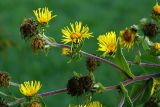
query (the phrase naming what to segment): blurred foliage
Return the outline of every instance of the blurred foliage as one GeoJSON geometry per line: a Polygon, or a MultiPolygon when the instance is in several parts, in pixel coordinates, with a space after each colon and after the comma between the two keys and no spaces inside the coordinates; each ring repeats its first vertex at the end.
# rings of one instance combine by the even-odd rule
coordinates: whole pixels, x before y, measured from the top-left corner
{"type": "MultiPolygon", "coordinates": [[[[69,59],[61,55],[61,50],[56,48],[52,48],[47,57],[44,53],[33,53],[29,42],[24,42],[21,37],[19,30],[19,28],[24,18],[28,17],[34,17],[32,11],[37,8],[46,6],[56,14],[59,15],[52,20],[48,29],[47,36],[54,36],[57,42],[61,42],[61,28],[67,25],[71,22],[77,21],[81,21],[89,26],[91,31],[94,33],[94,38],[92,38],[85,43],[83,50],[97,55],[97,43],[96,38],[99,34],[103,34],[109,31],[116,31],[118,37],[119,31],[131,25],[139,23],[139,20],[144,17],[150,17],[152,8],[156,1],[146,0],[113,0],[91,0],[93,1],[85,0],[5,0],[1,0],[0,3],[0,70],[9,72],[14,82],[20,83],[24,81],[31,80],[40,80],[43,84],[42,88],[40,92],[50,91],[66,87],[67,81],[72,75],[74,70],[75,71],[85,74],[87,70],[85,63],[85,58],[78,62],[68,64],[67,62],[69,59]]],[[[105,64],[101,64],[101,66],[96,70],[95,75],[97,81],[102,82],[105,86],[116,84],[120,82],[119,73],[115,69],[110,66],[105,64]]],[[[66,94],[61,94],[59,95],[46,97],[45,101],[48,106],[63,107],[67,107],[68,104],[74,104],[79,103],[83,101],[84,97],[79,98],[70,96],[66,94]]],[[[113,91],[105,93],[99,94],[93,96],[93,100],[98,100],[107,107],[116,107],[119,101],[120,96],[117,91],[113,90],[113,91]]],[[[158,68],[150,68],[148,67],[144,68],[137,66],[132,66],[133,74],[138,75],[144,73],[152,73],[158,71],[158,68]]],[[[149,62],[160,63],[160,61],[155,59],[154,57],[149,57],[144,54],[142,56],[142,61],[149,62]]],[[[131,50],[130,52],[126,51],[125,54],[126,58],[130,60],[134,58],[131,50]]],[[[13,95],[17,95],[18,97],[22,97],[17,88],[13,88],[14,92],[13,95]]]]}

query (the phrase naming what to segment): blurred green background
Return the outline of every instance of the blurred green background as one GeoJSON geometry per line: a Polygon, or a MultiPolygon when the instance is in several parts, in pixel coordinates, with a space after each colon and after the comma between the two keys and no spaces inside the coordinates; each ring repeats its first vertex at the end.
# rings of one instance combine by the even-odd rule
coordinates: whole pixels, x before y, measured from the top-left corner
{"type": "MultiPolygon", "coordinates": [[[[152,7],[155,3],[155,0],[1,0],[0,3],[0,70],[8,72],[11,76],[13,81],[19,83],[30,80],[40,80],[43,86],[39,93],[64,88],[66,87],[67,81],[73,74],[73,70],[79,72],[85,75],[87,70],[85,64],[85,57],[80,62],[72,63],[68,64],[67,62],[69,59],[61,55],[61,50],[56,48],[52,48],[47,57],[43,52],[33,53],[30,44],[22,39],[19,30],[19,28],[24,18],[30,17],[34,17],[33,10],[38,8],[47,6],[51,10],[58,16],[50,22],[50,26],[47,30],[47,35],[55,38],[57,42],[60,42],[62,37],[61,28],[69,24],[70,22],[81,21],[89,26],[91,32],[94,32],[94,37],[86,41],[83,50],[94,54],[102,54],[96,51],[98,47],[96,38],[99,34],[103,34],[109,31],[116,31],[117,35],[120,33],[118,32],[128,26],[139,23],[139,20],[144,17],[150,17],[152,7]]],[[[120,79],[120,75],[115,69],[110,66],[105,64],[101,64],[101,66],[95,71],[96,80],[102,83],[107,86],[119,83],[120,79]]],[[[80,98],[70,96],[66,94],[58,94],[60,95],[50,96],[44,99],[48,107],[66,107],[70,104],[77,104],[83,102],[84,96],[80,98]]],[[[100,94],[96,94],[93,96],[93,100],[98,100],[107,107],[116,107],[119,101],[120,96],[116,90],[100,94]]],[[[156,68],[142,68],[134,65],[133,70],[134,74],[138,75],[139,72],[144,73],[147,71],[154,72],[156,68]]],[[[11,87],[10,92],[18,97],[23,97],[19,92],[18,88],[11,87]]],[[[133,58],[133,55],[127,51],[125,56],[129,59],[133,58]]],[[[154,58],[144,58],[144,61],[150,60],[150,62],[155,62],[154,58]]],[[[158,59],[156,63],[159,63],[158,59]]]]}

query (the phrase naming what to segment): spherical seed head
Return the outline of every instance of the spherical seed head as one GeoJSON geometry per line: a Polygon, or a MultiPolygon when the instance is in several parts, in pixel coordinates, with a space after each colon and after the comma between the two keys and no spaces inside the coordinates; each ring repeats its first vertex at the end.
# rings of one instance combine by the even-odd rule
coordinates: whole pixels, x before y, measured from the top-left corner
{"type": "Polygon", "coordinates": [[[158,26],[154,23],[146,23],[143,27],[143,32],[145,36],[152,37],[156,36],[158,32],[158,26]]]}
{"type": "Polygon", "coordinates": [[[0,71],[0,87],[5,87],[9,86],[10,77],[7,73],[3,72],[0,71]]]}
{"type": "Polygon", "coordinates": [[[81,96],[83,93],[83,87],[81,83],[80,81],[79,83],[79,79],[75,77],[73,77],[69,80],[68,81],[67,88],[68,94],[70,94],[72,96],[81,96]]]}
{"type": "Polygon", "coordinates": [[[31,38],[31,37],[36,35],[37,33],[38,35],[37,26],[36,22],[31,19],[32,18],[27,18],[26,20],[25,18],[20,27],[20,31],[22,36],[24,39],[28,39],[31,38]]]}
{"type": "Polygon", "coordinates": [[[44,40],[41,38],[34,38],[32,41],[32,48],[33,52],[37,52],[36,51],[44,48],[44,40]]]}
{"type": "Polygon", "coordinates": [[[91,77],[87,76],[84,76],[79,79],[79,80],[82,85],[83,85],[83,89],[87,92],[88,92],[92,89],[93,85],[93,81],[92,81],[91,77]]]}
{"type": "Polygon", "coordinates": [[[95,68],[96,70],[98,63],[97,65],[97,60],[96,59],[92,57],[88,57],[88,59],[86,61],[86,65],[88,70],[93,72],[94,70],[95,72],[95,68]]]}

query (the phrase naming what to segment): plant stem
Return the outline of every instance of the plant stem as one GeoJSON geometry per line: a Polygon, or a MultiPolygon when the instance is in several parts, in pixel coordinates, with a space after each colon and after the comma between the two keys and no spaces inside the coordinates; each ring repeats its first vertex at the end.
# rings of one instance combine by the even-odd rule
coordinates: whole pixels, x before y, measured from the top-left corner
{"type": "Polygon", "coordinates": [[[55,95],[61,93],[67,92],[67,89],[61,89],[59,90],[51,91],[37,95],[39,96],[46,97],[46,96],[55,95]]]}
{"type": "MultiPolygon", "coordinates": [[[[131,78],[124,70],[117,65],[112,62],[97,56],[86,52],[81,50],[80,53],[84,56],[88,57],[92,57],[101,62],[106,63],[117,69],[119,71],[125,75],[129,78],[131,78]]],[[[44,36],[46,40],[46,42],[50,45],[54,47],[65,48],[70,48],[68,49],[72,48],[68,45],[60,44],[56,42],[54,42],[51,40],[46,36],[44,36]]],[[[160,64],[153,64],[143,63],[138,64],[141,66],[152,66],[150,67],[160,66],[160,64]]],[[[128,65],[129,64],[135,65],[136,64],[130,61],[128,61],[128,65]]]]}
{"type": "MultiPolygon", "coordinates": [[[[148,80],[152,78],[156,78],[160,77],[160,71],[159,73],[151,74],[143,75],[139,76],[135,76],[135,78],[133,79],[129,79],[125,81],[122,82],[124,86],[126,86],[133,83],[140,81],[143,81],[148,80]]],[[[57,95],[58,94],[67,92],[67,89],[58,89],[60,90],[51,91],[40,94],[37,96],[48,97],[46,96],[57,95]]],[[[114,89],[120,89],[120,85],[118,84],[119,85],[107,86],[106,87],[106,91],[105,89],[106,93],[108,91],[110,91],[114,89]]],[[[8,103],[9,106],[12,106],[23,102],[24,100],[25,102],[25,98],[21,98],[13,102],[8,103]]]]}
{"type": "MultiPolygon", "coordinates": [[[[135,78],[133,79],[129,79],[123,82],[124,86],[126,86],[133,83],[140,81],[149,80],[151,78],[156,78],[160,77],[160,71],[159,73],[151,74],[143,75],[139,76],[135,76],[135,78]]],[[[120,85],[112,85],[114,86],[110,86],[106,87],[106,91],[109,91],[115,89],[119,89],[120,87],[120,85]]]]}

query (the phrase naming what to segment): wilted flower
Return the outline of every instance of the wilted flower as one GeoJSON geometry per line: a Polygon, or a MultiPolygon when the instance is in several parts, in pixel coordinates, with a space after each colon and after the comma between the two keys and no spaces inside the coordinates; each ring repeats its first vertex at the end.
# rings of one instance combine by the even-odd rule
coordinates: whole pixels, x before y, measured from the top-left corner
{"type": "Polygon", "coordinates": [[[99,67],[99,60],[98,62],[95,58],[91,57],[88,57],[86,61],[86,65],[88,70],[93,72],[97,67],[98,65],[99,67]]]}
{"type": "Polygon", "coordinates": [[[35,96],[41,87],[42,86],[40,82],[41,81],[34,81],[36,82],[32,81],[26,81],[28,82],[24,82],[22,85],[21,83],[19,89],[20,91],[24,96],[31,97],[35,96]]]}
{"type": "Polygon", "coordinates": [[[32,18],[26,18],[28,19],[24,19],[23,23],[21,25],[20,30],[21,34],[24,39],[28,39],[31,38],[31,37],[36,35],[37,33],[38,35],[37,26],[36,22],[31,19],[32,18]]]}
{"type": "Polygon", "coordinates": [[[75,22],[75,24],[70,23],[72,24],[70,24],[71,28],[71,29],[67,26],[66,28],[65,26],[63,30],[62,28],[62,31],[64,39],[62,39],[62,43],[63,42],[66,44],[70,42],[77,44],[79,44],[84,40],[87,38],[93,37],[91,35],[93,34],[89,32],[89,28],[86,24],[86,26],[82,26],[82,22],[75,22]]]}
{"type": "Polygon", "coordinates": [[[153,23],[149,22],[151,23],[146,23],[143,27],[143,32],[145,36],[152,37],[156,36],[158,32],[158,28],[157,24],[153,23]]]}
{"type": "Polygon", "coordinates": [[[41,38],[34,38],[32,41],[32,49],[34,53],[36,51],[44,48],[44,40],[41,38]]]}
{"type": "Polygon", "coordinates": [[[127,48],[131,48],[134,43],[134,41],[136,36],[136,32],[133,30],[126,28],[125,30],[121,31],[120,32],[120,42],[122,46],[127,48]]]}
{"type": "Polygon", "coordinates": [[[5,87],[9,86],[10,76],[5,72],[1,72],[0,70],[0,87],[5,87]]]}
{"type": "Polygon", "coordinates": [[[99,47],[98,50],[99,51],[103,51],[103,53],[104,51],[103,56],[106,56],[108,54],[112,54],[116,52],[117,45],[116,36],[115,32],[109,32],[103,35],[101,35],[97,38],[99,47]]]}

